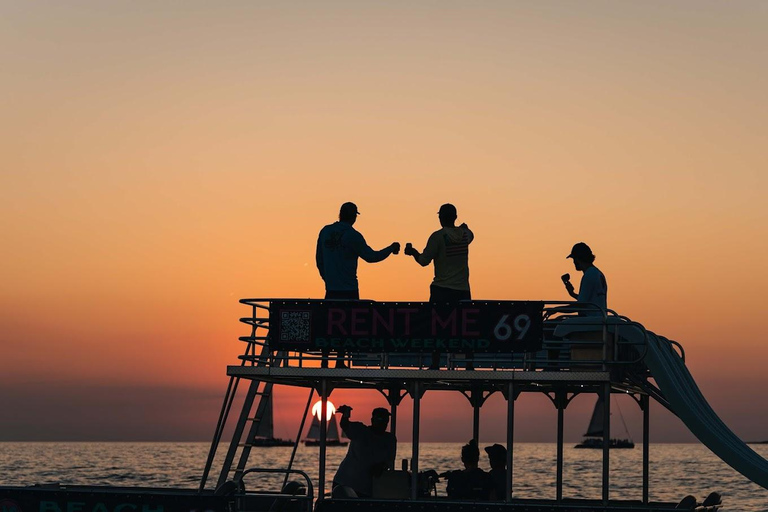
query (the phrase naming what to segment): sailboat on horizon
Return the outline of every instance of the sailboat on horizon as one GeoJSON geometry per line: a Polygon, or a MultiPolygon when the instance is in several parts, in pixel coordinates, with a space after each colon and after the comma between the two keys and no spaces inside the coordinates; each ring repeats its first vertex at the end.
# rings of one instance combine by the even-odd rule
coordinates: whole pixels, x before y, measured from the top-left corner
{"type": "Polygon", "coordinates": [[[257,427],[257,431],[251,445],[255,447],[276,447],[293,446],[295,441],[274,437],[273,401],[273,395],[269,395],[265,411],[257,427]]]}
{"type": "MultiPolygon", "coordinates": [[[[575,448],[602,449],[604,435],[603,428],[603,424],[605,412],[604,402],[602,396],[598,396],[587,431],[584,435],[583,441],[575,446],[575,448]]],[[[614,449],[633,449],[635,445],[629,433],[627,426],[620,408],[618,408],[619,412],[627,437],[623,439],[610,439],[609,448],[614,449]]]]}
{"type": "MultiPolygon", "coordinates": [[[[335,414],[333,414],[327,424],[326,441],[326,446],[347,446],[350,442],[340,436],[340,429],[337,422],[335,414]]],[[[319,446],[321,441],[320,430],[320,421],[317,416],[313,414],[313,419],[306,437],[304,441],[305,446],[319,446]]]]}

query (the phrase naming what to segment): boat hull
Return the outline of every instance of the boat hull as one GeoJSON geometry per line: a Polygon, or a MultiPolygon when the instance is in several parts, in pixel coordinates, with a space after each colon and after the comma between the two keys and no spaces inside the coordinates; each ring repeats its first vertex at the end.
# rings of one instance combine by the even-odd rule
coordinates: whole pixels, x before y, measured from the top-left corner
{"type": "Polygon", "coordinates": [[[285,447],[294,446],[294,441],[277,438],[257,438],[252,441],[251,445],[254,447],[285,447]]]}
{"type": "MultiPolygon", "coordinates": [[[[326,441],[326,447],[343,447],[348,445],[350,443],[347,441],[334,441],[328,440],[330,441],[326,441]]],[[[321,444],[319,440],[305,440],[304,442],[305,446],[309,446],[313,447],[318,446],[321,444]]]]}
{"type": "MultiPolygon", "coordinates": [[[[603,449],[603,439],[586,439],[581,443],[575,445],[574,448],[581,449],[603,449]]],[[[611,439],[609,445],[609,449],[632,449],[636,446],[633,441],[624,439],[611,439]]]]}
{"type": "Polygon", "coordinates": [[[216,495],[211,491],[202,493],[189,489],[125,488],[117,487],[48,485],[24,487],[0,487],[0,504],[5,512],[189,512],[193,511],[228,512],[233,510],[235,502],[233,497],[216,495]]]}
{"type": "MultiPolygon", "coordinates": [[[[309,503],[297,501],[294,497],[279,496],[275,493],[249,493],[245,495],[219,496],[208,490],[203,493],[188,489],[130,488],[90,486],[51,486],[14,487],[0,487],[0,504],[5,512],[276,512],[299,512],[308,511],[309,503]]],[[[327,499],[318,501],[314,508],[315,512],[411,512],[415,509],[427,512],[497,512],[509,511],[546,512],[676,512],[676,503],[655,503],[643,504],[637,501],[612,501],[606,505],[597,500],[565,500],[558,502],[551,500],[516,499],[511,502],[465,502],[442,499],[423,499],[419,501],[358,499],[350,500],[327,499]]],[[[716,512],[720,507],[698,507],[696,512],[716,512]]]]}

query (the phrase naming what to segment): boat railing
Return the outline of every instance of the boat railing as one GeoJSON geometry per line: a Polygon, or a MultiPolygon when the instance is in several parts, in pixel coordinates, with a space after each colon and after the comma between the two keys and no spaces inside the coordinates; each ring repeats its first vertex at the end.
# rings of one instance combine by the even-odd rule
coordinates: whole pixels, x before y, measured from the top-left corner
{"type": "MultiPolygon", "coordinates": [[[[244,488],[244,477],[253,474],[284,474],[286,482],[289,475],[296,475],[302,478],[305,489],[304,493],[300,493],[300,486],[293,486],[289,483],[284,485],[279,493],[270,492],[268,496],[271,500],[270,511],[275,512],[287,510],[312,512],[315,498],[313,484],[308,474],[301,470],[277,468],[249,468],[237,477],[236,483],[239,488],[244,488]]],[[[261,496],[265,493],[255,492],[246,492],[241,495],[241,503],[237,510],[250,511],[249,498],[261,496]]]]}
{"type": "MultiPolygon", "coordinates": [[[[452,370],[519,371],[570,370],[575,371],[605,370],[617,367],[634,367],[642,371],[642,361],[647,351],[648,333],[642,325],[611,310],[604,311],[596,305],[564,301],[544,302],[541,346],[537,351],[497,352],[445,351],[437,352],[385,352],[348,350],[339,354],[335,351],[315,349],[295,350],[276,350],[270,344],[270,308],[273,303],[319,304],[350,303],[350,301],[331,301],[323,299],[247,298],[239,301],[251,308],[251,314],[239,320],[251,327],[251,334],[238,338],[247,344],[240,358],[242,364],[248,365],[302,368],[333,367],[340,362],[347,368],[392,369],[428,369],[436,363],[439,368],[452,370]]],[[[375,302],[362,300],[354,303],[363,305],[375,302]]],[[[487,304],[495,301],[471,301],[472,303],[487,304]]]]}

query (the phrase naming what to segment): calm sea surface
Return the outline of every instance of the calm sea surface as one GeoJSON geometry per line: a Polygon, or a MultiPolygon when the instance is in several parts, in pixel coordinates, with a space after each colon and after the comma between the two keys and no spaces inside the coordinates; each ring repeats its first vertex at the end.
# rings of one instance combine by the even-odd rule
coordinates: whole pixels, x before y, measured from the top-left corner
{"type": "MultiPolygon", "coordinates": [[[[194,488],[199,482],[208,451],[208,443],[0,443],[0,485],[23,485],[54,482],[99,485],[180,487],[194,488]]],[[[651,447],[651,500],[676,501],[690,493],[701,499],[714,490],[722,492],[727,510],[750,512],[768,512],[768,492],[739,475],[700,444],[658,444],[651,447]]],[[[523,498],[555,498],[555,444],[518,443],[514,453],[514,495],[523,498]]],[[[569,446],[565,449],[564,496],[600,499],[601,494],[601,450],[576,450],[569,446]]],[[[642,490],[642,450],[640,444],[633,450],[616,450],[611,452],[611,496],[617,498],[640,499],[642,490]]],[[[441,471],[459,468],[460,443],[425,443],[420,446],[420,468],[441,471]]],[[[258,466],[268,468],[284,468],[289,460],[291,448],[262,448],[252,451],[251,460],[258,466]]],[[[316,487],[318,472],[318,450],[301,445],[293,468],[308,472],[316,487]]],[[[273,489],[280,486],[283,478],[253,475],[245,481],[249,489],[273,489]]],[[[328,480],[332,478],[336,468],[346,452],[346,448],[328,448],[328,480]]],[[[410,445],[401,442],[398,457],[410,457],[410,445]]],[[[768,458],[768,445],[751,445],[757,452],[768,458]]],[[[487,459],[483,451],[480,465],[488,470],[487,459]]],[[[444,495],[444,485],[438,491],[444,495]]]]}

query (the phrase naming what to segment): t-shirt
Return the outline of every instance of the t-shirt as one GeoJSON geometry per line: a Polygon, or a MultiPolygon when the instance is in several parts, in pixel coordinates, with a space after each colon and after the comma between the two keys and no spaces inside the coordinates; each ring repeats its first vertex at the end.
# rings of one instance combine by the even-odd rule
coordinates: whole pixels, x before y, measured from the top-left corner
{"type": "Polygon", "coordinates": [[[493,484],[490,475],[481,469],[476,468],[460,471],[454,471],[449,476],[446,490],[449,498],[458,499],[488,500],[493,484]]]}
{"type": "Polygon", "coordinates": [[[435,276],[432,285],[458,290],[469,290],[468,246],[474,240],[474,235],[468,228],[454,227],[444,227],[431,235],[424,250],[418,258],[419,263],[425,266],[434,260],[434,268],[435,276]]]}
{"type": "MultiPolygon", "coordinates": [[[[596,304],[604,310],[607,309],[607,283],[604,275],[596,266],[591,266],[585,271],[581,281],[577,301],[580,302],[586,302],[596,304]]],[[[595,310],[584,312],[585,316],[601,316],[601,313],[595,310]]]]}
{"type": "Polygon", "coordinates": [[[345,434],[351,441],[346,455],[341,463],[333,480],[337,484],[351,487],[359,495],[370,496],[372,492],[372,483],[373,479],[372,470],[373,466],[385,462],[389,468],[393,467],[396,454],[396,437],[390,432],[377,433],[371,427],[359,422],[346,422],[342,427],[345,434]]]}
{"type": "Polygon", "coordinates": [[[376,252],[368,246],[363,236],[347,222],[338,221],[322,228],[318,237],[316,252],[316,262],[318,270],[326,285],[326,290],[337,291],[359,290],[357,275],[358,257],[370,263],[381,261],[391,254],[391,248],[386,248],[376,252]]]}

